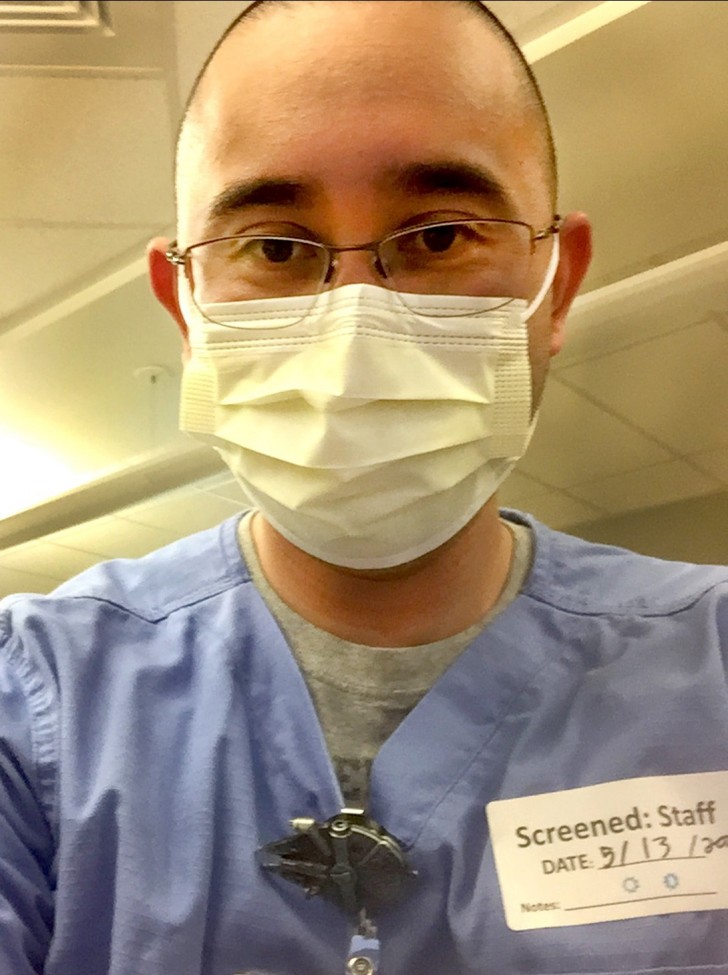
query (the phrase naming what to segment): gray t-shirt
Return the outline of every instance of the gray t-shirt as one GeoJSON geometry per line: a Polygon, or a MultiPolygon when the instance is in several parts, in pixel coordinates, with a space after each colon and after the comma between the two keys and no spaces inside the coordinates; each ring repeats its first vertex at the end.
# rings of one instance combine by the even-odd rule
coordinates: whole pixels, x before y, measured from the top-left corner
{"type": "Polygon", "coordinates": [[[347,805],[365,809],[371,765],[380,747],[450,665],[492,619],[504,610],[519,592],[530,569],[533,547],[530,529],[520,523],[504,522],[514,535],[513,557],[506,583],[497,601],[485,617],[463,631],[436,642],[410,647],[373,647],[344,640],[310,623],[285,604],[270,586],[262,571],[250,530],[252,511],[242,519],[239,534],[240,544],[254,583],[285,636],[307,683],[347,805]]]}

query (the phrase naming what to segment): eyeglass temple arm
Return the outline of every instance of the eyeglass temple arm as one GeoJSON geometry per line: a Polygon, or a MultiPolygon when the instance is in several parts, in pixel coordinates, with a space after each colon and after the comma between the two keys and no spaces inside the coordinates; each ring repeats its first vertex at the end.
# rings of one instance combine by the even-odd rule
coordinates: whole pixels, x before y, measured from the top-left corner
{"type": "Polygon", "coordinates": [[[185,256],[178,250],[176,241],[172,241],[165,253],[165,257],[168,262],[176,266],[184,266],[186,262],[185,256]]]}
{"type": "Polygon", "coordinates": [[[532,240],[535,242],[539,240],[545,239],[559,232],[563,223],[563,218],[556,213],[550,225],[543,230],[534,234],[532,240]]]}

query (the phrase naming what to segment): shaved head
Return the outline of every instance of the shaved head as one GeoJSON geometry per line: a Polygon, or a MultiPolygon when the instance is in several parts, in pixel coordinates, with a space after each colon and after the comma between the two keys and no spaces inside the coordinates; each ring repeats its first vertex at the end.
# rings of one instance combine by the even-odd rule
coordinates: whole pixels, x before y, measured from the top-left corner
{"type": "MultiPolygon", "coordinates": [[[[524,110],[529,114],[537,132],[542,164],[553,208],[555,210],[557,189],[557,165],[554,141],[546,107],[534,74],[515,40],[494,14],[479,0],[447,0],[453,14],[459,9],[460,16],[476,16],[483,27],[498,38],[508,55],[513,68],[524,110]]],[[[177,201],[183,196],[182,187],[191,168],[194,173],[194,163],[188,167],[189,148],[202,134],[195,131],[200,122],[209,88],[210,79],[219,52],[235,38],[240,37],[248,24],[265,16],[273,11],[288,8],[291,12],[305,6],[322,7],[321,0],[315,3],[311,0],[254,0],[236,17],[216,43],[197,76],[188,97],[180,127],[177,148],[177,201]]],[[[368,0],[372,19],[377,16],[376,7],[380,4],[390,5],[390,0],[368,0]]],[[[443,6],[442,0],[424,0],[425,6],[429,3],[439,7],[443,6]]],[[[340,7],[345,0],[328,0],[329,6],[340,7]]],[[[366,50],[366,36],[362,40],[362,48],[366,50]]],[[[362,0],[356,0],[356,6],[363,6],[362,0]]]]}

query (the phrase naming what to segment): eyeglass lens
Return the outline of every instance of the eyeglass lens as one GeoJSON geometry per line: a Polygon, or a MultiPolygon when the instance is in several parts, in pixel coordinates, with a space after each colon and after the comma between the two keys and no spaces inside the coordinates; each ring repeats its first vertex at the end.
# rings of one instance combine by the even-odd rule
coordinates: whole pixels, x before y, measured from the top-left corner
{"type": "MultiPolygon", "coordinates": [[[[379,243],[376,250],[385,279],[382,284],[399,293],[406,305],[406,294],[414,294],[525,297],[533,249],[530,229],[526,225],[501,221],[479,220],[441,223],[399,231],[379,243]]],[[[314,241],[289,237],[242,235],[203,243],[190,248],[190,267],[195,301],[205,316],[215,321],[215,305],[256,299],[313,296],[337,284],[337,264],[346,258],[336,250],[314,241]],[[333,274],[327,279],[332,253],[334,262],[333,274]]]]}

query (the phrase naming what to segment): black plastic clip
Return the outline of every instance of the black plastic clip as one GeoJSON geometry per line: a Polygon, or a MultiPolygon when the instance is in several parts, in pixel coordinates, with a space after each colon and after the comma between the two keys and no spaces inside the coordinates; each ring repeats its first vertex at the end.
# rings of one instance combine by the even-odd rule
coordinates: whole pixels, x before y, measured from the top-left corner
{"type": "Polygon", "coordinates": [[[259,859],[263,867],[303,887],[309,896],[319,895],[335,903],[350,915],[367,917],[397,900],[416,873],[409,868],[401,843],[361,810],[345,809],[323,823],[307,818],[297,818],[290,821],[294,835],[265,845],[259,852],[259,859]]]}

